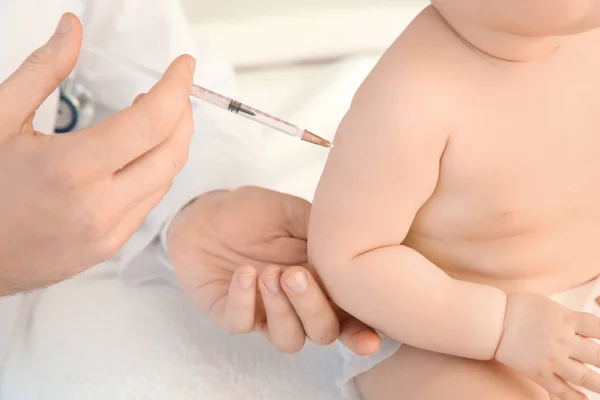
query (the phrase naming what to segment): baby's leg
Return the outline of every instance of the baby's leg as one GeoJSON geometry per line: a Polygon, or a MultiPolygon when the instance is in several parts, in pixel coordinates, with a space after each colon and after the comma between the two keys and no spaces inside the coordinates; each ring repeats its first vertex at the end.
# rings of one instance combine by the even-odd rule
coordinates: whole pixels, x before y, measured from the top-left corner
{"type": "Polygon", "coordinates": [[[403,399],[420,400],[549,400],[549,395],[534,383],[497,363],[469,360],[425,351],[403,345],[397,353],[373,369],[357,377],[358,388],[365,400],[399,400],[403,399]]]}

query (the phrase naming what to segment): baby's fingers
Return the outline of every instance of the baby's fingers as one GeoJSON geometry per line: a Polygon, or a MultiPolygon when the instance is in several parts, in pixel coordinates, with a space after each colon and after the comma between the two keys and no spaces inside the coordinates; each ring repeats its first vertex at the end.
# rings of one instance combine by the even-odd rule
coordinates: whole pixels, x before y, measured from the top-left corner
{"type": "Polygon", "coordinates": [[[573,353],[569,356],[573,359],[579,361],[584,364],[592,365],[600,368],[600,345],[590,339],[581,337],[577,337],[575,344],[573,347],[573,353]]]}
{"type": "Polygon", "coordinates": [[[578,335],[590,338],[600,339],[600,318],[592,314],[581,312],[573,313],[573,321],[575,324],[575,330],[578,335]]]}
{"type": "Polygon", "coordinates": [[[576,386],[584,388],[596,393],[600,393],[600,375],[594,372],[585,365],[577,361],[571,359],[563,365],[561,370],[556,373],[566,381],[576,386]]]}
{"type": "Polygon", "coordinates": [[[555,398],[558,400],[587,400],[587,396],[580,392],[576,390],[570,385],[561,378],[555,375],[554,374],[551,378],[544,382],[538,382],[549,392],[553,399],[555,398]]]}

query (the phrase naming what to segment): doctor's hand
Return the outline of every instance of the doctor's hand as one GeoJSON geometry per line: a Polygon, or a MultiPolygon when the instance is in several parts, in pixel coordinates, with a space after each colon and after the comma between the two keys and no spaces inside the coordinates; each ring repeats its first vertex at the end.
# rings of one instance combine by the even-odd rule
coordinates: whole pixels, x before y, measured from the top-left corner
{"type": "Polygon", "coordinates": [[[233,333],[247,333],[257,330],[262,331],[274,346],[283,352],[296,352],[302,348],[307,337],[317,344],[328,345],[338,338],[355,353],[368,354],[377,351],[382,342],[376,332],[343,312],[328,299],[313,270],[307,267],[307,235],[310,207],[308,202],[292,196],[255,187],[247,187],[236,190],[208,193],[198,198],[185,208],[173,221],[169,230],[167,247],[181,284],[191,299],[220,326],[233,333]]]}
{"type": "Polygon", "coordinates": [[[174,61],[163,78],[149,92],[130,107],[92,128],[66,135],[48,136],[34,130],[32,123],[34,112],[72,71],[78,58],[82,36],[82,26],[74,15],[66,14],[61,20],[55,33],[48,42],[28,57],[16,72],[0,85],[0,296],[38,288],[63,280],[113,256],[141,225],[149,213],[170,188],[173,178],[186,162],[193,126],[189,96],[195,62],[190,56],[182,56],[174,61]]]}

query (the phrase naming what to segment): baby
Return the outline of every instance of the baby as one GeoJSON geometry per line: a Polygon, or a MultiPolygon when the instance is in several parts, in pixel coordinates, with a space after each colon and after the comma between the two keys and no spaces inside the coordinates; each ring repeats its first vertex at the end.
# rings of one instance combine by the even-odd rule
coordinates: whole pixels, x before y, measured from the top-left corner
{"type": "Polygon", "coordinates": [[[598,293],[597,278],[600,274],[600,28],[600,0],[437,0],[420,14],[391,47],[359,89],[341,125],[315,197],[309,232],[309,255],[336,304],[381,332],[384,343],[381,351],[373,356],[348,356],[345,376],[365,400],[563,400],[600,398],[600,377],[594,368],[600,365],[600,319],[600,307],[592,300],[598,293]]]}

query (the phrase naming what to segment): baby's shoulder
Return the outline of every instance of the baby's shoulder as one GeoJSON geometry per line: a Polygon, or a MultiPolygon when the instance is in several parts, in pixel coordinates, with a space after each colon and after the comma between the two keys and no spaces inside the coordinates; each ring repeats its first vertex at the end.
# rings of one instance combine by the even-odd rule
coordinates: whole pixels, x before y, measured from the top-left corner
{"type": "Polygon", "coordinates": [[[445,22],[435,9],[428,7],[422,11],[386,51],[359,89],[355,96],[355,102],[371,103],[375,98],[382,104],[393,106],[395,113],[401,113],[405,108],[400,109],[396,107],[407,106],[411,109],[424,108],[426,112],[445,108],[454,103],[453,97],[457,92],[457,84],[464,75],[465,59],[475,58],[445,22]]]}

